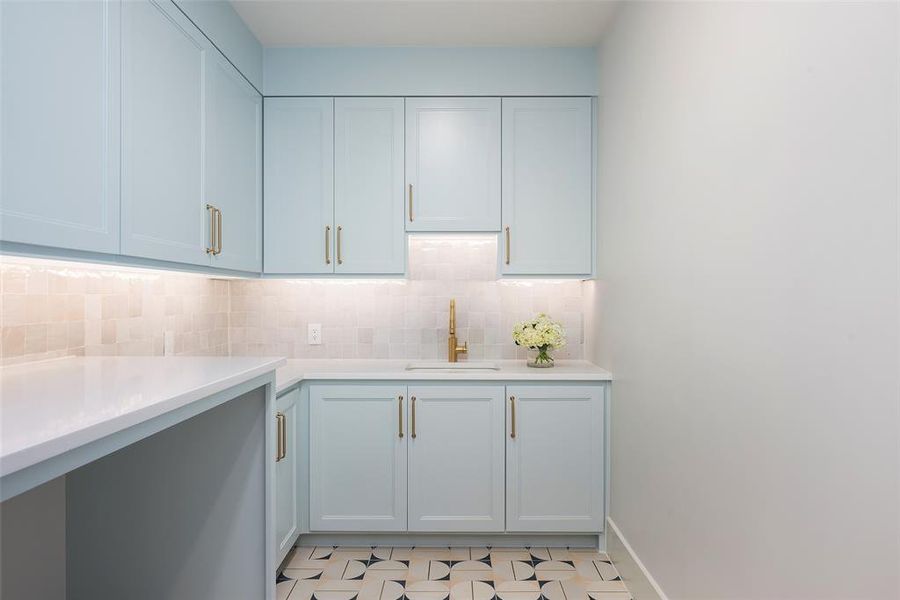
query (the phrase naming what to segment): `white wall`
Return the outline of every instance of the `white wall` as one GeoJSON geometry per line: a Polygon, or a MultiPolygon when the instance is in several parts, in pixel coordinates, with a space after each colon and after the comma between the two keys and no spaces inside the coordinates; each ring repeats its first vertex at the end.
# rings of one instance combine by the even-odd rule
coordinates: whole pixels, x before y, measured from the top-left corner
{"type": "Polygon", "coordinates": [[[594,358],[614,371],[611,516],[670,599],[900,599],[900,496],[898,492],[900,403],[898,376],[898,77],[898,3],[685,3],[625,3],[600,51],[600,270],[605,292],[592,295],[603,310],[594,326],[599,342],[594,358]]]}

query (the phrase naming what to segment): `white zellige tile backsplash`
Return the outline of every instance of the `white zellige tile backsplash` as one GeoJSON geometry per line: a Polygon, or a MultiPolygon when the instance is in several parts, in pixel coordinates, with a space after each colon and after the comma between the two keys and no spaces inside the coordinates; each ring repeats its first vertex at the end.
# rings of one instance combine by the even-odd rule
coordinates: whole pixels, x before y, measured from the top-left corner
{"type": "Polygon", "coordinates": [[[434,359],[446,357],[449,299],[457,299],[457,337],[469,343],[469,359],[525,358],[525,351],[511,343],[512,324],[542,311],[563,322],[568,335],[568,346],[554,354],[560,358],[583,358],[583,282],[575,280],[496,280],[496,236],[411,236],[409,242],[409,279],[353,280],[230,280],[230,313],[229,344],[232,355],[282,355],[292,358],[413,358],[434,359]],[[323,327],[323,345],[307,345],[307,324],[320,323],[323,327]]]}
{"type": "Polygon", "coordinates": [[[457,300],[458,339],[469,343],[469,359],[526,357],[511,341],[512,323],[544,311],[565,323],[569,345],[554,355],[561,358],[583,358],[583,295],[591,288],[576,280],[496,281],[496,236],[479,235],[463,237],[411,236],[409,244],[409,279],[227,280],[189,274],[5,257],[0,260],[0,365],[75,355],[162,355],[166,331],[172,333],[174,355],[280,355],[292,358],[445,358],[449,299],[457,300]],[[323,346],[307,345],[308,323],[323,324],[323,346]]]}

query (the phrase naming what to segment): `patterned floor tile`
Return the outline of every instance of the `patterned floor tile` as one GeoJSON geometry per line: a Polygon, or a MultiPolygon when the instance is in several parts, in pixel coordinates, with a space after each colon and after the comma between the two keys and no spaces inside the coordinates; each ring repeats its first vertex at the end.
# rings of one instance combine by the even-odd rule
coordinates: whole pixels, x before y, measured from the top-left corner
{"type": "Polygon", "coordinates": [[[539,600],[541,593],[540,587],[537,581],[509,581],[505,582],[495,582],[495,590],[500,600],[539,600]]]}
{"type": "Polygon", "coordinates": [[[296,580],[281,574],[276,581],[276,600],[287,600],[288,597],[296,584],[296,580]]]}
{"type": "Polygon", "coordinates": [[[445,581],[424,580],[408,583],[405,590],[405,594],[408,600],[447,600],[450,595],[450,589],[449,582],[445,581]]]}
{"type": "Polygon", "coordinates": [[[287,567],[284,570],[283,574],[288,577],[295,580],[316,580],[320,579],[324,569],[313,569],[301,568],[295,569],[287,567]]]}
{"type": "Polygon", "coordinates": [[[314,592],[317,581],[297,581],[288,597],[288,600],[310,600],[314,592]]]}
{"type": "Polygon", "coordinates": [[[452,585],[450,592],[450,600],[492,600],[495,596],[495,591],[492,585],[488,583],[480,581],[466,581],[452,585]]]}
{"type": "Polygon", "coordinates": [[[607,555],[592,549],[535,547],[527,548],[502,548],[466,547],[444,548],[374,547],[321,547],[295,547],[276,583],[277,600],[631,600],[631,596],[607,555]]]}

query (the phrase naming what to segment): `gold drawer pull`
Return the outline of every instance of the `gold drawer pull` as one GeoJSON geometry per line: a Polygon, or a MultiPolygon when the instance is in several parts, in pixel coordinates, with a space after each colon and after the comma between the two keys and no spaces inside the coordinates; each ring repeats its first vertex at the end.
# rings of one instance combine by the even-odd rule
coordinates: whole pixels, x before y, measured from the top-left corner
{"type": "Polygon", "coordinates": [[[414,440],[417,436],[416,429],[416,397],[412,395],[411,400],[411,436],[414,440]]]}
{"type": "Polygon", "coordinates": [[[408,210],[409,222],[413,222],[414,219],[413,214],[413,184],[408,184],[408,210]]]}
{"type": "Polygon", "coordinates": [[[325,228],[325,260],[326,264],[331,265],[330,246],[330,238],[331,228],[329,224],[325,228]]]}
{"type": "Polygon", "coordinates": [[[342,226],[337,226],[337,240],[336,238],[337,245],[337,264],[343,264],[342,255],[342,226]]]}
{"type": "Polygon", "coordinates": [[[508,225],[505,229],[505,238],[506,244],[505,242],[506,253],[505,264],[508,265],[510,264],[510,228],[508,225]]]}
{"type": "Polygon", "coordinates": [[[516,415],[515,396],[509,396],[510,403],[511,415],[511,430],[510,435],[511,439],[516,439],[516,415]]]}
{"type": "Polygon", "coordinates": [[[280,412],[276,414],[277,428],[277,449],[276,462],[279,462],[285,458],[286,454],[286,438],[285,419],[285,415],[280,412]]]}
{"type": "Polygon", "coordinates": [[[403,397],[401,394],[398,398],[398,415],[399,429],[399,433],[398,438],[404,438],[403,425],[403,397]]]}
{"type": "Polygon", "coordinates": [[[209,220],[209,244],[206,250],[206,254],[215,254],[216,248],[216,210],[214,206],[208,203],[207,202],[206,207],[208,212],[209,220]]]}
{"type": "Polygon", "coordinates": [[[217,231],[217,239],[215,255],[221,254],[223,245],[223,227],[222,223],[223,215],[222,211],[216,207],[215,209],[216,213],[217,231]]]}

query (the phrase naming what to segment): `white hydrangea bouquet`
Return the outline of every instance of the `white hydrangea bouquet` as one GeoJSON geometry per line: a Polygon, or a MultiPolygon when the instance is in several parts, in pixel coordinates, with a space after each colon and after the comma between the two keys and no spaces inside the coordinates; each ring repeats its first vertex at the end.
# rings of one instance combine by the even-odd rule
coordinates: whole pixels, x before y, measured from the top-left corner
{"type": "Polygon", "coordinates": [[[548,354],[549,350],[562,348],[566,344],[565,331],[562,325],[543,313],[539,313],[534,319],[515,324],[513,328],[513,339],[516,345],[533,349],[537,351],[537,356],[526,364],[532,367],[553,367],[553,358],[548,354]]]}

